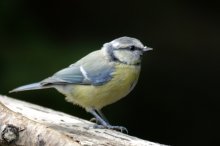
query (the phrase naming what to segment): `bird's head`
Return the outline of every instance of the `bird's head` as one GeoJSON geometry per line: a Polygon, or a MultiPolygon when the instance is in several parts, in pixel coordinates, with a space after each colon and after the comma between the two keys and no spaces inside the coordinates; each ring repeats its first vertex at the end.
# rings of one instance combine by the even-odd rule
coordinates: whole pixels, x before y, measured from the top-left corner
{"type": "Polygon", "coordinates": [[[152,48],[147,47],[142,44],[138,39],[129,37],[120,37],[108,43],[105,43],[102,48],[107,55],[110,60],[126,64],[133,65],[137,65],[141,63],[142,55],[146,52],[150,50],[152,50],[152,48]]]}

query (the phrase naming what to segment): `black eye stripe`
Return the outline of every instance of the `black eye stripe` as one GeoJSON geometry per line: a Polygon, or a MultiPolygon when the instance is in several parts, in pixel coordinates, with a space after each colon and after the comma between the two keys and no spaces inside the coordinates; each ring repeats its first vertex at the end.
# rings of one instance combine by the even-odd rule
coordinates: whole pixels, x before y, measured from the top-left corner
{"type": "Polygon", "coordinates": [[[127,50],[133,51],[137,50],[142,51],[144,49],[137,47],[133,46],[129,46],[131,47],[123,48],[127,50]]]}
{"type": "Polygon", "coordinates": [[[136,50],[135,46],[131,46],[130,45],[129,50],[133,51],[136,50]]]}
{"type": "Polygon", "coordinates": [[[129,47],[125,47],[116,49],[117,50],[124,50],[135,51],[136,50],[143,51],[143,49],[139,47],[133,46],[127,46],[129,47]]]}

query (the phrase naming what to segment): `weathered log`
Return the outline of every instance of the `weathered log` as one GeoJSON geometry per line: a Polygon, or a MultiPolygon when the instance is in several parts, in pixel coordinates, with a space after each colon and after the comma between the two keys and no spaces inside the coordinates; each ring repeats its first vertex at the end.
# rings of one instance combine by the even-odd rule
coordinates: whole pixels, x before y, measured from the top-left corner
{"type": "Polygon", "coordinates": [[[144,140],[118,132],[113,130],[103,129],[94,129],[93,127],[94,123],[60,112],[47,108],[29,103],[4,96],[0,96],[0,145],[6,145],[29,146],[76,146],[80,145],[93,146],[103,145],[110,146],[161,146],[161,144],[151,142],[144,140]]]}

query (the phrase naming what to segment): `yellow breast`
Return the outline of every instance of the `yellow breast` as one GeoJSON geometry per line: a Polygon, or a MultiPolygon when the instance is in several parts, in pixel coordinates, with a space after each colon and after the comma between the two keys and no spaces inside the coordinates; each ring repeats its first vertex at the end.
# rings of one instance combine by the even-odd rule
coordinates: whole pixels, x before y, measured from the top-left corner
{"type": "Polygon", "coordinates": [[[105,84],[100,86],[84,85],[76,85],[72,86],[71,93],[70,95],[67,95],[66,99],[70,102],[72,102],[81,106],[85,108],[93,108],[100,109],[105,106],[115,102],[117,101],[128,94],[133,88],[137,82],[139,76],[140,70],[140,66],[134,66],[121,64],[117,64],[119,65],[116,65],[116,71],[114,72],[112,80],[105,84]]]}

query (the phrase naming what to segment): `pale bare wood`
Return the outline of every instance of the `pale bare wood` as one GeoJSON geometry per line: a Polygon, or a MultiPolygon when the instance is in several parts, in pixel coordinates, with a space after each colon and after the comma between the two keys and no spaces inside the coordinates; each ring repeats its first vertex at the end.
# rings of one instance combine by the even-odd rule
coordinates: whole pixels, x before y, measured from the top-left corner
{"type": "Polygon", "coordinates": [[[5,130],[7,126],[13,126],[18,129],[19,137],[10,143],[11,145],[32,146],[76,146],[80,145],[89,146],[100,146],[98,145],[107,146],[163,146],[160,144],[151,142],[144,140],[131,136],[116,131],[105,129],[94,129],[93,126],[94,124],[88,121],[56,111],[40,106],[29,103],[4,96],[0,96],[0,145],[7,144],[6,140],[9,140],[4,137],[14,138],[14,135],[9,132],[5,134],[5,130]]]}

